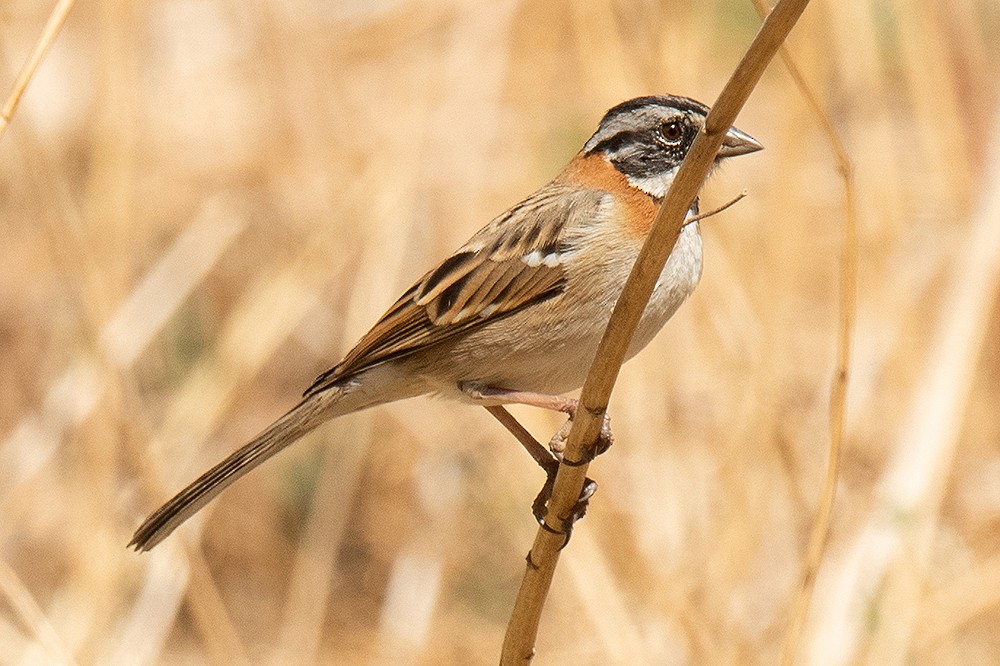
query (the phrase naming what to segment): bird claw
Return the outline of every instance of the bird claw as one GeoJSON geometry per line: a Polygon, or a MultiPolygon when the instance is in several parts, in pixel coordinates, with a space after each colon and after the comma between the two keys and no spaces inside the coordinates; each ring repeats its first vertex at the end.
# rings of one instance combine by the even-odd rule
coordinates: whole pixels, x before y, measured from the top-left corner
{"type": "Polygon", "coordinates": [[[596,493],[598,483],[589,478],[585,478],[579,497],[567,515],[558,518],[560,529],[556,529],[549,526],[545,519],[548,512],[548,503],[551,498],[554,485],[556,467],[551,472],[547,472],[547,478],[545,483],[532,504],[532,512],[541,527],[547,531],[564,536],[565,540],[560,549],[565,547],[569,542],[575,522],[581,519],[585,516],[589,503],[590,498],[596,493]]]}
{"type": "MultiPolygon", "coordinates": [[[[546,520],[558,470],[560,465],[575,466],[585,465],[609,448],[613,442],[609,417],[605,413],[598,438],[583,453],[581,459],[576,461],[564,460],[564,453],[578,404],[575,400],[566,399],[555,408],[570,415],[567,421],[550,440],[548,452],[501,406],[486,406],[487,410],[505,426],[525,448],[546,473],[546,481],[532,503],[532,513],[542,528],[552,533],[565,536],[565,540],[561,548],[568,544],[574,523],[585,516],[589,500],[596,493],[597,483],[589,478],[585,478],[578,498],[566,515],[557,517],[559,529],[552,527],[546,520]]],[[[472,395],[482,396],[486,393],[480,392],[472,395]]]]}
{"type": "MultiPolygon", "coordinates": [[[[605,414],[600,433],[597,440],[585,454],[582,460],[566,464],[577,465],[589,463],[595,458],[608,450],[615,441],[611,429],[610,416],[605,414]]],[[[564,453],[575,414],[575,409],[560,429],[553,435],[548,445],[551,452],[558,460],[562,461],[564,453]]]]}
{"type": "Polygon", "coordinates": [[[585,451],[581,461],[567,461],[563,457],[576,410],[574,405],[565,424],[554,434],[549,443],[549,449],[554,457],[551,464],[543,465],[547,476],[545,483],[532,504],[532,513],[543,529],[556,534],[565,535],[565,540],[561,548],[568,544],[575,522],[585,516],[590,499],[596,491],[597,483],[589,478],[585,478],[579,497],[567,515],[558,518],[560,529],[550,527],[545,519],[548,512],[548,504],[553,491],[558,465],[578,466],[586,464],[609,449],[613,443],[613,438],[609,416],[605,414],[600,433],[596,441],[585,451]]]}

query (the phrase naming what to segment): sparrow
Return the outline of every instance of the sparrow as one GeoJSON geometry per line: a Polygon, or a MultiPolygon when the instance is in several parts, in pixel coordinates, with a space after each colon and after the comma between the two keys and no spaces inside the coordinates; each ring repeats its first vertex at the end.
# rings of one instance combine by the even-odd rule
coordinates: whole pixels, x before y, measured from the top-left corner
{"type": "MultiPolygon", "coordinates": [[[[314,381],[298,404],[244,446],[200,476],[151,515],[137,529],[129,545],[139,551],[150,550],[233,482],[326,421],[366,408],[424,394],[434,394],[485,407],[516,435],[516,423],[501,406],[516,403],[574,413],[576,401],[561,395],[582,386],[610,316],[660,205],[710,109],[704,104],[681,96],[647,96],[628,100],[610,109],[584,146],[552,181],[500,215],[408,288],[341,361],[314,381]]],[[[629,347],[628,358],[644,348],[696,287],[702,273],[702,241],[697,220],[685,225],[661,273],[629,347]]],[[[763,149],[760,143],[734,127],[727,133],[714,163],[763,149]]],[[[697,198],[687,217],[697,216],[697,198]]]]}

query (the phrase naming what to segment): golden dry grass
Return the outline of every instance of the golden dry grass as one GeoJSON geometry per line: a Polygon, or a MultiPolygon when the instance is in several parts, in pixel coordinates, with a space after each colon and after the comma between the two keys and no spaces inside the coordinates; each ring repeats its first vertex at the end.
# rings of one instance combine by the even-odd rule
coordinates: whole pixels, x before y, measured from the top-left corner
{"type": "MultiPolygon", "coordinates": [[[[542,475],[484,411],[422,398],[341,419],[234,486],[197,520],[148,556],[124,550],[131,531],[151,508],[289,407],[311,378],[337,359],[409,282],[497,213],[545,181],[579,148],[605,109],[629,96],[666,91],[712,101],[758,24],[752,4],[577,1],[242,4],[169,0],[136,5],[78,4],[0,144],[0,662],[156,663],[259,662],[494,663],[534,528],[528,509],[542,475]]],[[[859,294],[843,468],[832,534],[799,655],[802,663],[990,663],[1000,651],[1000,324],[997,314],[1000,240],[1000,8],[990,1],[847,3],[814,0],[788,45],[837,127],[855,164],[861,217],[859,294]]],[[[646,351],[626,366],[612,402],[617,445],[590,469],[602,486],[562,562],[540,630],[538,663],[773,663],[779,656],[825,463],[835,336],[842,188],[830,148],[784,69],[776,62],[737,122],[768,149],[728,165],[706,188],[705,206],[721,203],[745,187],[752,196],[704,225],[707,270],[697,293],[646,351]]],[[[52,7],[15,2],[0,8],[0,72],[12,83],[52,7]]],[[[555,416],[518,411],[541,438],[559,426],[555,416]]]]}

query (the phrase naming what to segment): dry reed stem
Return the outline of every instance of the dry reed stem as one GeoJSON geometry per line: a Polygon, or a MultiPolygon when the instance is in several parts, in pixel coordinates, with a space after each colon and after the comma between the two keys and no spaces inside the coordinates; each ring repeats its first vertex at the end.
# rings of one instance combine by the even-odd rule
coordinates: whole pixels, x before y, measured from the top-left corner
{"type": "Polygon", "coordinates": [[[180,558],[175,557],[175,551],[166,548],[151,557],[143,572],[141,583],[131,612],[122,617],[121,629],[113,636],[113,642],[95,662],[111,664],[152,664],[162,661],[163,648],[174,626],[178,610],[184,598],[185,590],[184,580],[190,575],[190,567],[180,558]]]}
{"type": "MultiPolygon", "coordinates": [[[[808,614],[818,572],[828,540],[835,501],[846,415],[846,406],[853,333],[857,309],[858,217],[854,168],[845,146],[828,114],[792,57],[787,46],[782,45],[779,54],[799,92],[818,121],[835,159],[844,187],[844,220],[841,243],[836,366],[831,385],[829,413],[830,440],[826,473],[813,520],[800,582],[783,647],[782,664],[790,666],[794,661],[808,614]]],[[[765,17],[766,9],[763,0],[752,0],[759,14],[765,17]]]]}
{"type": "Polygon", "coordinates": [[[50,659],[65,664],[72,664],[76,662],[28,588],[4,559],[0,559],[0,596],[4,597],[11,608],[20,619],[24,627],[29,630],[36,640],[46,651],[50,659]]]}
{"type": "Polygon", "coordinates": [[[557,473],[545,526],[540,526],[528,558],[528,563],[509,623],[502,649],[501,665],[524,664],[532,658],[541,614],[564,541],[558,521],[571,511],[583,487],[588,464],[580,464],[600,434],[610,395],[634,332],[655,284],[683,226],[685,216],[713,162],[724,137],[770,62],[808,4],[808,0],[780,0],[765,21],[714,105],[659,209],[652,228],[613,312],[582,391],[576,416],[568,440],[563,460],[557,473]]]}
{"type": "Polygon", "coordinates": [[[74,4],[76,0],[59,0],[52,12],[33,50],[21,70],[4,105],[0,111],[0,141],[11,121],[20,101],[38,67],[52,45],[74,4]]]}
{"type": "Polygon", "coordinates": [[[643,642],[643,626],[645,618],[634,615],[629,609],[627,591],[621,584],[620,577],[611,565],[606,550],[592,531],[581,530],[579,534],[574,534],[573,541],[574,555],[565,561],[564,570],[574,585],[575,597],[573,608],[589,626],[595,643],[601,646],[601,652],[606,655],[613,655],[615,662],[621,664],[637,664],[650,663],[652,657],[643,642]]]}
{"type": "MultiPolygon", "coordinates": [[[[202,213],[194,218],[160,256],[158,260],[135,285],[128,295],[100,328],[99,346],[107,366],[105,376],[114,378],[128,407],[136,407],[129,398],[137,393],[128,383],[129,373],[141,354],[182,305],[187,298],[244,230],[246,222],[219,201],[206,204],[202,213]]],[[[247,659],[243,646],[223,603],[220,591],[201,552],[193,547],[179,548],[176,557],[184,557],[190,572],[181,585],[187,584],[187,604],[207,650],[217,662],[245,663],[247,659]]],[[[152,464],[147,451],[139,451],[131,438],[125,438],[130,455],[139,461],[142,473],[140,478],[150,494],[161,495],[164,484],[159,470],[165,466],[152,464]]],[[[138,604],[130,615],[141,613],[142,609],[138,604]]],[[[101,391],[117,388],[106,385],[101,391]]]]}
{"type": "Polygon", "coordinates": [[[320,650],[330,597],[337,581],[336,555],[340,549],[349,520],[354,496],[360,488],[363,465],[369,449],[360,443],[370,439],[371,416],[367,414],[359,426],[338,436],[342,440],[352,439],[356,441],[338,441],[324,448],[317,488],[311,499],[310,513],[297,549],[282,609],[282,620],[276,647],[272,659],[272,663],[320,663],[322,659],[320,650]]]}
{"type": "Polygon", "coordinates": [[[942,502],[957,451],[964,413],[969,403],[976,364],[985,349],[987,327],[1000,283],[1000,150],[1000,115],[995,115],[992,141],[987,152],[992,157],[984,176],[980,204],[971,217],[971,226],[958,246],[943,295],[933,338],[927,345],[926,360],[909,399],[907,419],[901,425],[891,460],[877,490],[877,501],[834,576],[845,600],[827,610],[821,638],[814,647],[814,653],[829,654],[833,648],[840,652],[837,663],[847,663],[863,655],[873,663],[904,664],[915,640],[914,632],[938,526],[942,502]]]}
{"type": "MultiPolygon", "coordinates": [[[[238,394],[244,380],[258,371],[280,348],[303,318],[316,307],[319,300],[317,285],[340,273],[349,258],[334,250],[326,230],[318,229],[292,261],[260,269],[260,276],[249,285],[221,331],[217,351],[210,361],[193,367],[183,385],[177,389],[160,427],[149,439],[168,446],[182,439],[186,447],[199,448],[222,419],[225,408],[238,394]]],[[[248,661],[202,553],[193,544],[182,550],[192,572],[187,584],[187,601],[206,647],[218,662],[233,661],[248,661]]],[[[299,580],[316,571],[307,560],[316,552],[305,547],[289,589],[289,608],[302,610],[319,599],[324,606],[329,578],[299,580]]],[[[295,660],[316,647],[323,614],[314,610],[304,617],[299,614],[296,625],[289,616],[281,631],[281,642],[276,651],[279,662],[287,652],[290,640],[298,650],[295,660]]],[[[191,228],[211,222],[225,239],[234,239],[245,222],[226,207],[217,205],[190,225],[181,238],[192,236],[191,228]]],[[[154,449],[145,450],[141,457],[145,485],[155,497],[163,497],[163,474],[156,471],[168,468],[159,458],[170,456],[154,449]]],[[[341,206],[355,203],[381,168],[374,165],[361,174],[353,187],[342,195],[341,206]]],[[[147,320],[125,317],[119,335],[103,334],[102,340],[131,339],[147,320]]],[[[345,316],[353,327],[369,316],[370,300],[358,299],[359,309],[345,316]]],[[[378,275],[394,275],[398,270],[398,257],[394,262],[383,257],[383,262],[363,261],[363,265],[378,266],[378,275]]],[[[144,287],[175,252],[171,250],[136,290],[150,290],[144,287]]],[[[344,519],[334,514],[330,520],[320,521],[320,530],[344,519]]],[[[347,472],[349,455],[343,454],[337,472],[347,472]]],[[[323,547],[328,550],[335,541],[328,532],[323,537],[323,547]]],[[[159,304],[165,300],[161,294],[145,299],[159,304]]],[[[361,458],[364,446],[348,446],[361,458]]],[[[200,282],[203,275],[199,271],[187,279],[200,282]]],[[[393,195],[385,207],[390,207],[398,195],[393,195]]],[[[372,275],[362,283],[376,283],[372,275]]],[[[179,276],[172,283],[186,284],[179,276]]],[[[322,514],[316,497],[317,516],[322,514]]]]}
{"type": "Polygon", "coordinates": [[[931,591],[922,599],[919,615],[916,619],[916,630],[914,640],[915,661],[922,661],[928,658],[930,652],[961,627],[1000,606],[1000,556],[994,555],[989,560],[961,574],[945,588],[931,591]]]}
{"type": "MultiPolygon", "coordinates": [[[[324,624],[337,574],[336,557],[351,516],[352,498],[357,491],[368,449],[364,443],[371,441],[371,414],[356,417],[354,432],[341,432],[337,437],[343,441],[330,445],[324,453],[316,489],[310,501],[310,513],[302,533],[284,600],[278,642],[272,657],[274,663],[298,662],[309,663],[321,661],[320,652],[324,624]]],[[[380,262],[367,255],[356,263],[373,268],[358,278],[358,283],[368,285],[376,282],[375,274],[399,277],[402,256],[387,257],[384,253],[380,262]]],[[[345,317],[344,329],[360,330],[371,315],[371,298],[355,298],[345,317]]],[[[335,256],[337,251],[333,247],[324,249],[335,256]]],[[[372,241],[370,252],[379,244],[372,241]]],[[[301,274],[301,269],[289,275],[301,274]]],[[[278,350],[276,344],[269,352],[278,350]]]]}
{"type": "MultiPolygon", "coordinates": [[[[516,14],[501,26],[469,0],[434,3],[342,3],[295,13],[280,5],[234,14],[225,3],[154,2],[136,12],[73,10],[18,107],[10,137],[0,141],[0,227],[4,231],[0,331],[4,400],[0,401],[0,553],[75,659],[82,663],[209,662],[217,653],[188,609],[188,566],[173,559],[158,569],[120,547],[147,496],[132,452],[151,448],[171,487],[227,440],[275,409],[361,330],[343,323],[344,310],[364,301],[377,317],[404,283],[558,168],[590,131],[591,111],[635,95],[666,89],[712,101],[759,22],[748,3],[612,3],[614,12],[545,0],[501,4],[516,14]],[[221,194],[245,211],[248,227],[126,369],[108,369],[100,331],[203,204],[221,194]],[[341,256],[358,266],[359,233],[386,228],[384,250],[407,246],[401,274],[362,276],[340,267],[341,256]],[[401,183],[417,195],[372,214],[367,199],[401,183]],[[330,241],[307,262],[290,267],[312,229],[325,228],[330,241]],[[481,96],[481,60],[503,76],[501,100],[481,96]],[[361,201],[343,212],[344,188],[361,190],[361,201]],[[476,42],[456,55],[451,41],[475,32],[476,42]],[[286,338],[271,320],[294,318],[286,338]],[[366,179],[373,159],[392,167],[366,179]],[[415,217],[417,230],[396,231],[415,217]]],[[[754,195],[739,208],[753,222],[704,226],[708,269],[697,293],[660,337],[621,372],[612,405],[623,448],[592,470],[608,489],[576,534],[548,603],[539,661],[558,663],[777,663],[794,599],[822,476],[834,355],[842,185],[819,127],[785,70],[771,69],[736,125],[754,123],[768,150],[749,161],[729,161],[703,189],[703,203],[747,185],[754,195]]],[[[927,568],[917,578],[916,597],[880,598],[886,570],[905,565],[897,533],[910,527],[910,515],[883,516],[879,479],[890,467],[920,458],[907,420],[934,339],[955,306],[942,300],[967,250],[972,201],[948,185],[965,170],[978,197],[986,194],[1000,50],[995,4],[961,0],[944,11],[920,0],[914,15],[914,2],[814,4],[788,43],[852,151],[862,225],[859,308],[837,509],[796,659],[801,663],[848,664],[871,656],[873,641],[914,608],[908,658],[927,663],[977,663],[1000,648],[996,606],[998,385],[995,306],[955,436],[954,461],[935,472],[947,477],[927,568]],[[921,35],[947,38],[927,49],[939,70],[922,81],[921,35]],[[970,150],[936,151],[955,131],[968,137],[970,150]],[[943,86],[943,106],[920,96],[943,86]],[[883,530],[864,535],[870,518],[883,530]]],[[[442,528],[400,495],[427,483],[427,466],[371,455],[362,463],[366,488],[344,508],[315,497],[310,522],[327,511],[348,513],[330,591],[315,585],[299,598],[292,557],[325,556],[307,533],[282,521],[308,506],[293,475],[328,446],[334,458],[351,437],[340,423],[231,495],[185,536],[203,535],[215,583],[247,652],[265,662],[282,658],[285,639],[307,647],[293,656],[325,663],[368,661],[384,640],[387,572],[412,549],[399,541],[428,534],[443,575],[426,642],[403,656],[425,663],[488,663],[503,633],[525,537],[524,508],[536,474],[484,415],[423,399],[372,413],[380,444],[408,452],[442,446],[460,461],[458,514],[442,528]],[[373,508],[406,528],[389,539],[373,508]],[[471,439],[462,420],[483,420],[471,439]]],[[[57,0],[0,10],[0,49],[10,64],[0,107],[57,0]]],[[[50,654],[4,598],[0,605],[0,661],[48,659],[50,654]]],[[[539,434],[556,422],[525,412],[539,434]]],[[[364,257],[383,268],[383,251],[364,257]]]]}
{"type": "MultiPolygon", "coordinates": [[[[193,368],[186,381],[177,391],[167,410],[167,417],[150,439],[159,443],[172,443],[181,438],[176,434],[182,431],[186,445],[196,448],[202,444],[221,419],[224,406],[236,395],[245,379],[256,372],[280,347],[303,317],[315,307],[318,297],[315,288],[307,278],[319,279],[320,257],[326,256],[317,240],[307,243],[300,256],[288,264],[270,271],[262,269],[260,279],[251,283],[218,337],[222,340],[212,362],[193,368]]],[[[238,635],[229,619],[224,603],[201,551],[192,543],[177,555],[185,558],[191,569],[190,579],[185,581],[188,604],[207,649],[219,662],[225,662],[227,652],[231,653],[229,660],[248,661],[238,635]]],[[[162,470],[170,469],[162,459],[170,454],[148,448],[138,454],[144,483],[149,493],[158,498],[165,494],[162,470]]],[[[323,269],[331,270],[330,262],[323,262],[323,269]]],[[[215,214],[217,226],[223,221],[215,214]]],[[[333,273],[340,267],[333,265],[333,273]]]]}
{"type": "Polygon", "coordinates": [[[240,637],[234,626],[210,569],[200,551],[193,548],[185,548],[188,562],[190,566],[190,578],[187,597],[188,607],[202,636],[213,662],[229,664],[246,664],[250,662],[240,637]]]}
{"type": "Polygon", "coordinates": [[[894,621],[884,623],[872,642],[871,653],[878,663],[903,663],[908,654],[932,554],[944,494],[960,440],[961,426],[974,380],[976,365],[986,348],[988,324],[1000,286],[1000,114],[994,114],[993,136],[986,154],[991,157],[983,178],[979,205],[972,215],[966,243],[958,252],[942,302],[941,315],[935,335],[928,349],[928,362],[910,406],[911,413],[900,438],[884,486],[884,503],[875,513],[871,527],[880,531],[890,528],[894,553],[866,575],[882,584],[874,604],[876,617],[892,617],[894,621]]]}
{"type": "MultiPolygon", "coordinates": [[[[80,360],[62,373],[49,389],[50,398],[43,409],[23,418],[8,438],[0,444],[5,454],[20,449],[31,449],[32,463],[14,471],[11,487],[24,485],[45,468],[58,450],[58,443],[92,414],[110,391],[109,380],[123,382],[138,357],[157,335],[242,229],[243,225],[221,215],[219,210],[212,210],[192,221],[137,283],[131,293],[105,321],[95,326],[100,331],[93,336],[103,357],[103,365],[92,360],[80,360]],[[39,446],[39,441],[51,442],[51,446],[39,446]],[[67,411],[67,403],[74,406],[67,411]]],[[[230,654],[234,660],[242,652],[235,629],[226,617],[217,589],[199,552],[189,555],[194,586],[188,602],[209,649],[221,659],[230,654]]],[[[151,488],[160,485],[151,472],[143,478],[151,488]]]]}

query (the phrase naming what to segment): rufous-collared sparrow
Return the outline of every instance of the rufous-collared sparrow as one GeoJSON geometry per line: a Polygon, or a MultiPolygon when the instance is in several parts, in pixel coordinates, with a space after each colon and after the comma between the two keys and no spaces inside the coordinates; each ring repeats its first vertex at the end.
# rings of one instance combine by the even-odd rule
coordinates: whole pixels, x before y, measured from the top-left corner
{"type": "MultiPolygon", "coordinates": [[[[372,406],[429,393],[491,407],[518,402],[572,413],[575,401],[558,395],[582,386],[612,310],[675,173],[705,121],[709,108],[695,100],[674,96],[646,96],[626,101],[609,110],[582,149],[550,183],[500,215],[408,289],[342,360],[308,387],[301,402],[243,447],[212,468],[147,518],[129,544],[142,551],[153,547],[233,482],[325,421],[372,406]]],[[[644,347],[694,289],[702,271],[702,244],[697,221],[685,225],[664,267],[631,343],[629,358],[644,347]]],[[[760,143],[734,127],[727,134],[715,162],[762,149],[760,143]]],[[[696,201],[687,215],[696,216],[696,201]]]]}

